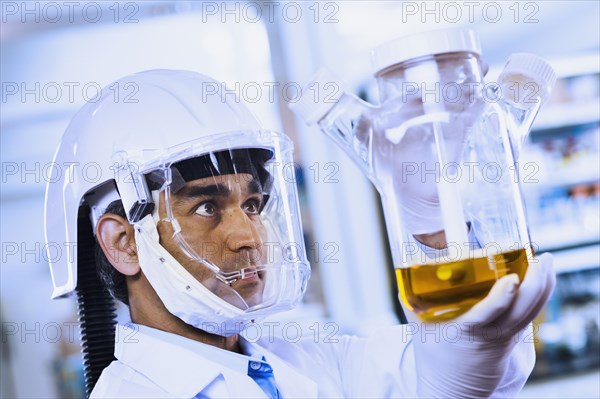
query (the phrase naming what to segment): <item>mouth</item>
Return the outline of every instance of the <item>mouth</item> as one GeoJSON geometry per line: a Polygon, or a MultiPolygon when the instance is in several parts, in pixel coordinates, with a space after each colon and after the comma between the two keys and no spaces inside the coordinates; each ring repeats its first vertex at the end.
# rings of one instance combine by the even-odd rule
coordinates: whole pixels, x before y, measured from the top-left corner
{"type": "MultiPolygon", "coordinates": [[[[236,272],[226,272],[226,276],[217,273],[216,278],[223,284],[235,292],[235,302],[237,307],[245,308],[255,306],[261,302],[266,278],[267,278],[267,271],[265,266],[247,266],[236,272]],[[244,303],[238,304],[240,299],[244,303]]],[[[229,292],[230,297],[232,293],[223,287],[224,292],[229,292]]]]}
{"type": "Polygon", "coordinates": [[[237,290],[244,288],[258,285],[260,283],[260,279],[257,275],[237,280],[231,284],[231,287],[237,290]]]}
{"type": "Polygon", "coordinates": [[[242,277],[231,283],[230,287],[238,293],[243,298],[247,305],[251,307],[258,304],[262,301],[262,295],[264,287],[264,281],[265,271],[259,271],[254,267],[242,269],[242,277]]]}
{"type": "Polygon", "coordinates": [[[242,285],[248,284],[257,283],[261,281],[264,275],[264,271],[260,271],[257,267],[251,266],[253,267],[246,267],[240,271],[241,276],[237,280],[232,283],[232,286],[237,285],[237,286],[242,285]]]}
{"type": "Polygon", "coordinates": [[[216,275],[217,280],[219,280],[223,283],[227,285],[232,286],[237,283],[246,282],[246,283],[257,282],[264,280],[266,273],[266,268],[263,266],[248,266],[236,272],[230,272],[220,273],[216,275]]]}

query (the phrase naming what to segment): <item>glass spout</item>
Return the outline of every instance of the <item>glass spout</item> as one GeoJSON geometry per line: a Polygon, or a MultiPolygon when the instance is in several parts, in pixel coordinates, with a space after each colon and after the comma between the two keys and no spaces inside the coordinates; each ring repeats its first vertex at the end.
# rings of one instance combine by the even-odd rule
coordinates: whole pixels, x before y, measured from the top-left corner
{"type": "Polygon", "coordinates": [[[512,148],[515,159],[519,156],[522,146],[527,137],[535,119],[541,107],[549,98],[556,79],[556,74],[550,65],[540,58],[532,54],[516,53],[509,58],[499,78],[498,85],[489,89],[496,92],[490,98],[500,98],[509,116],[508,120],[511,139],[512,148]]]}
{"type": "Polygon", "coordinates": [[[375,107],[352,94],[344,91],[344,86],[336,75],[325,68],[321,68],[303,89],[299,101],[290,105],[291,109],[309,125],[317,123],[322,131],[332,139],[361,169],[372,180],[376,184],[373,172],[372,153],[372,146],[373,132],[371,115],[375,107]]]}
{"type": "Polygon", "coordinates": [[[345,93],[327,115],[324,116],[318,123],[321,130],[335,141],[337,145],[345,151],[350,157],[375,184],[375,177],[373,173],[372,151],[373,129],[371,117],[371,111],[374,107],[351,94],[345,93]]]}

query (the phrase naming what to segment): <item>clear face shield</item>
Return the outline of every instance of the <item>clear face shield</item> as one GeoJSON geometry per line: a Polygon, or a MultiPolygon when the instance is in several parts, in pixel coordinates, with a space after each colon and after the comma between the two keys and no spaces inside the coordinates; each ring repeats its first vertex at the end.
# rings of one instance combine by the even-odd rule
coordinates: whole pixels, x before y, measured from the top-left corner
{"type": "MultiPolygon", "coordinates": [[[[199,139],[159,153],[143,151],[138,157],[144,159],[144,164],[139,166],[139,176],[143,176],[143,189],[137,188],[137,203],[153,203],[152,210],[135,223],[139,232],[150,224],[154,225],[158,234],[159,246],[166,250],[168,257],[156,255],[169,272],[177,273],[183,287],[171,287],[185,296],[200,290],[204,297],[209,292],[224,302],[219,305],[236,317],[290,309],[301,300],[310,274],[301,228],[296,189],[293,175],[292,144],[286,136],[271,131],[231,133],[199,139]]],[[[127,154],[126,162],[136,164],[135,154],[127,154]]]]}

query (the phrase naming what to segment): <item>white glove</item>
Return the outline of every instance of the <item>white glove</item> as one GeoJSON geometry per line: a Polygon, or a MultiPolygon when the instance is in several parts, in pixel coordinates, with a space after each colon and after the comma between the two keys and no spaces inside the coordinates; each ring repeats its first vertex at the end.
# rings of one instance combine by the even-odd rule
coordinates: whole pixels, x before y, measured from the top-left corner
{"type": "Polygon", "coordinates": [[[529,325],[546,303],[555,285],[555,276],[551,254],[544,254],[530,261],[529,267],[523,282],[519,285],[517,274],[510,274],[498,280],[485,298],[460,317],[451,321],[440,323],[430,323],[420,322],[413,313],[406,312],[410,321],[420,323],[421,334],[416,335],[413,339],[417,377],[417,392],[419,397],[489,397],[498,389],[507,370],[512,352],[520,341],[526,338],[522,330],[529,325]]]}

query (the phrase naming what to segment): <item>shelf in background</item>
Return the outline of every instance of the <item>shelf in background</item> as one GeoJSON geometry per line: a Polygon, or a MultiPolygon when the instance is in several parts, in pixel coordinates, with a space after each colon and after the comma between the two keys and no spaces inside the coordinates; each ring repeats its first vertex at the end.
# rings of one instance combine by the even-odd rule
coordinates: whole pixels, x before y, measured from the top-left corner
{"type": "Polygon", "coordinates": [[[585,167],[581,165],[587,162],[597,166],[599,161],[596,157],[587,157],[578,162],[553,172],[552,175],[541,176],[539,180],[534,182],[525,182],[521,183],[522,188],[527,192],[545,192],[552,190],[563,188],[567,188],[583,184],[590,184],[600,180],[600,166],[595,168],[585,167]]]}
{"type": "Polygon", "coordinates": [[[600,98],[595,99],[590,101],[576,103],[560,104],[553,105],[546,108],[542,108],[532,127],[532,135],[539,131],[563,127],[587,124],[600,121],[600,98]]]}
{"type": "MultiPolygon", "coordinates": [[[[551,251],[554,259],[554,267],[557,274],[567,273],[572,272],[596,268],[600,268],[600,244],[595,244],[582,247],[564,250],[551,251]]],[[[543,253],[547,251],[539,251],[543,253]]]]}
{"type": "MultiPolygon", "coordinates": [[[[536,230],[535,227],[532,227],[531,237],[532,243],[536,252],[550,252],[567,250],[583,248],[591,246],[598,247],[600,244],[600,232],[596,229],[587,230],[583,226],[571,225],[569,226],[557,226],[555,227],[547,226],[543,229],[536,230]]],[[[596,249],[598,256],[599,249],[596,249]]]]}

